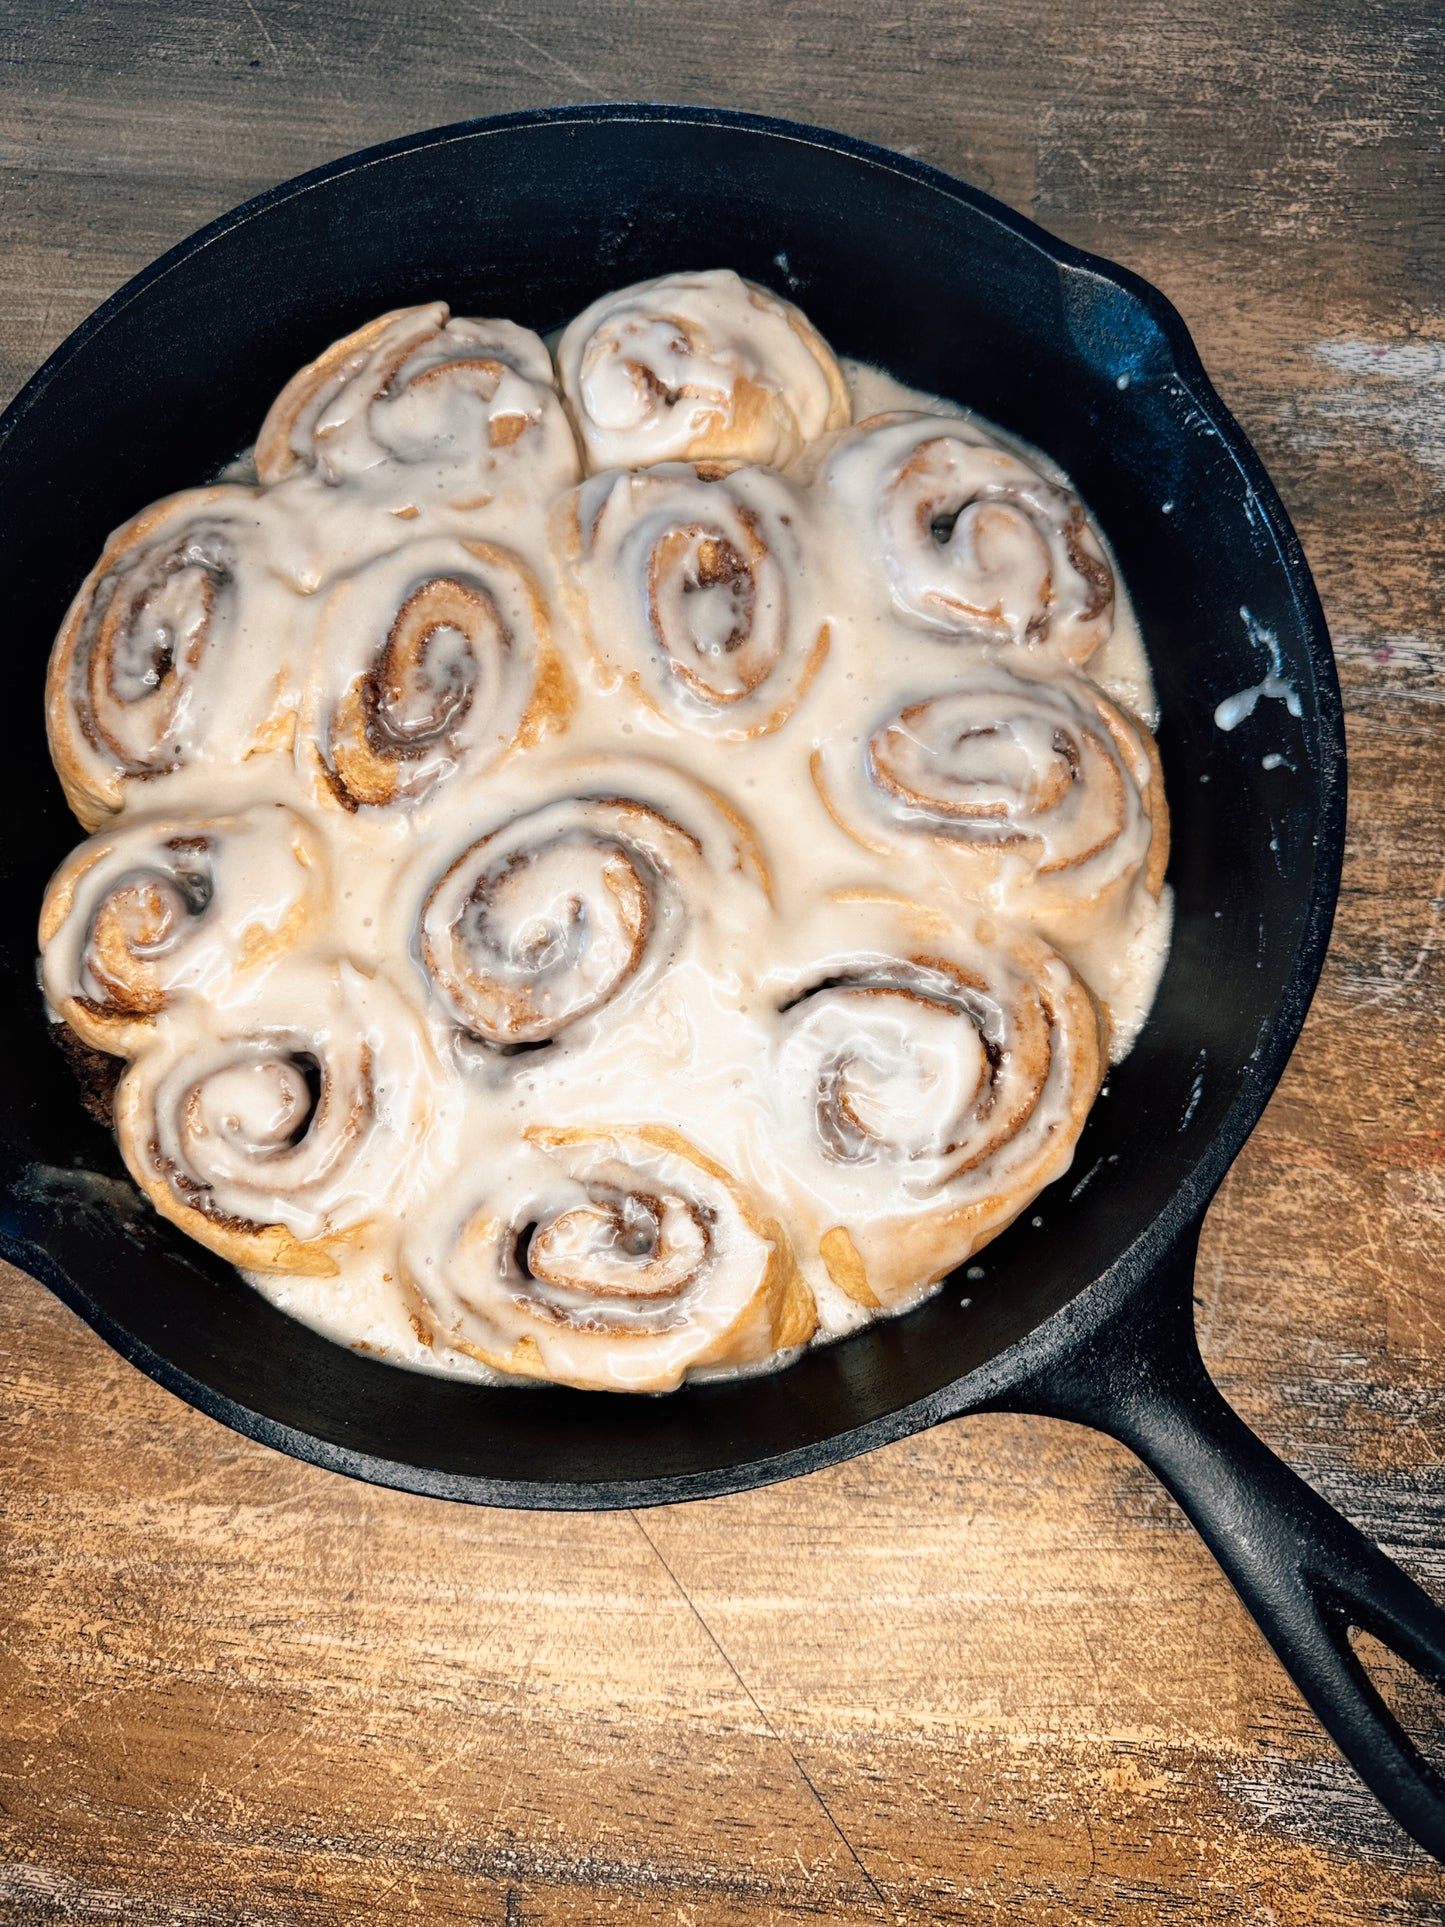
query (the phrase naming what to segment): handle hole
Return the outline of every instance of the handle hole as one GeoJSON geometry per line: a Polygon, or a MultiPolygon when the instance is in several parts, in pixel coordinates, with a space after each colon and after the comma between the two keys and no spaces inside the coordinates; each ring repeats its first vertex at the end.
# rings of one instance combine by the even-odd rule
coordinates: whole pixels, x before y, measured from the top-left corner
{"type": "Polygon", "coordinates": [[[1389,1645],[1365,1629],[1352,1623],[1346,1628],[1351,1649],[1395,1719],[1433,1767],[1445,1774],[1445,1694],[1389,1645]]]}

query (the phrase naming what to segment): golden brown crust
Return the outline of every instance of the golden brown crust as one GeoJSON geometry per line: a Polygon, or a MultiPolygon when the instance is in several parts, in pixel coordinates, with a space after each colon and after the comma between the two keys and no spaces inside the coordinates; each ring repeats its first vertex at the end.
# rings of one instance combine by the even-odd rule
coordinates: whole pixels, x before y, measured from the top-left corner
{"type": "Polygon", "coordinates": [[[140,544],[184,495],[176,495],[151,505],[114,534],[74,598],[54,643],[47,671],[46,713],[50,755],[72,812],[89,832],[120,809],[124,788],[117,774],[106,781],[92,773],[84,747],[96,748],[94,726],[87,727],[84,708],[72,691],[78,668],[76,659],[82,631],[94,594],[122,556],[140,544]]]}
{"type": "MultiPolygon", "coordinates": [[[[292,376],[270,407],[255,445],[256,472],[264,484],[280,481],[300,467],[300,458],[292,445],[293,432],[304,411],[327,384],[346,372],[349,363],[360,366],[395,324],[413,316],[422,317],[430,311],[424,307],[390,310],[329,345],[322,353],[292,376]]],[[[399,354],[398,366],[414,351],[417,341],[409,336],[399,354]]]]}
{"type": "MultiPolygon", "coordinates": [[[[445,1343],[493,1369],[514,1376],[546,1379],[588,1389],[654,1391],[673,1389],[686,1373],[754,1363],[806,1343],[817,1328],[817,1308],[782,1226],[759,1210],[734,1177],[675,1128],[658,1125],[620,1127],[615,1131],[594,1127],[528,1127],[524,1136],[542,1151],[594,1153],[625,1160],[628,1152],[658,1153],[702,1174],[713,1189],[706,1203],[695,1207],[704,1265],[716,1259],[708,1229],[723,1208],[734,1212],[761,1252],[761,1263],[741,1305],[723,1327],[689,1348],[673,1344],[658,1353],[651,1375],[647,1370],[647,1352],[659,1350],[658,1331],[621,1322],[608,1326],[603,1308],[614,1293],[588,1283],[594,1301],[585,1326],[573,1330],[569,1366],[553,1338],[561,1328],[561,1314],[548,1312],[545,1300],[511,1302],[512,1321],[532,1319],[538,1329],[520,1332],[509,1345],[490,1344],[460,1326],[442,1327],[425,1285],[413,1270],[406,1275],[414,1323],[427,1346],[445,1343]]],[[[485,1275],[514,1241],[514,1228],[484,1209],[462,1228],[457,1249],[485,1275]]],[[[655,1294],[642,1285],[644,1300],[656,1294],[663,1304],[686,1288],[671,1279],[655,1294]]],[[[706,1293],[705,1278],[696,1287],[706,1293]]]]}
{"type": "Polygon", "coordinates": [[[770,290],[730,274],[675,275],[619,291],[588,310],[565,334],[558,350],[564,397],[590,472],[679,460],[711,466],[762,463],[785,466],[809,443],[851,421],[851,398],[837,360],[820,334],[797,308],[770,290]],[[604,365],[632,388],[637,419],[628,426],[593,418],[583,392],[589,369],[604,365]],[[668,329],[677,364],[652,360],[639,314],[668,329]],[[689,410],[691,435],[670,430],[672,412],[681,403],[689,410]],[[814,381],[820,376],[827,399],[820,412],[814,381]]]}
{"type": "MultiPolygon", "coordinates": [[[[168,773],[185,762],[185,749],[167,734],[181,690],[211,672],[214,632],[224,597],[233,592],[235,565],[196,540],[202,531],[223,548],[254,515],[262,492],[225,483],[176,493],[152,505],[115,532],[74,598],[54,643],[47,671],[46,718],[51,757],[71,808],[86,830],[94,830],[122,809],[129,786],[168,773]],[[155,659],[144,676],[130,663],[121,675],[133,626],[145,623],[152,599],[184,575],[191,577],[195,601],[188,633],[152,643],[155,659]]],[[[277,670],[268,703],[248,698],[235,743],[236,759],[288,749],[296,720],[283,668],[277,670]]],[[[273,576],[270,588],[284,596],[292,592],[273,576]]]]}
{"type": "Polygon", "coordinates": [[[157,1211],[193,1239],[240,1269],[316,1277],[336,1276],[341,1268],[327,1243],[345,1243],[344,1239],[303,1242],[282,1225],[245,1219],[220,1212],[208,1198],[206,1190],[163,1154],[155,1135],[155,1120],[145,1087],[132,1064],[116,1090],[114,1120],[118,1141],[129,1172],[157,1211]]]}
{"type": "Polygon", "coordinates": [[[823,432],[829,434],[845,427],[852,421],[852,401],[841,369],[832,351],[820,333],[802,311],[790,303],[783,303],[789,325],[807,347],[826,379],[830,395],[830,404],[823,432]]]}
{"type": "Polygon", "coordinates": [[[392,577],[411,552],[379,559],[380,580],[364,572],[340,585],[322,623],[321,654],[305,709],[306,752],[319,800],[350,812],[417,802],[446,776],[474,774],[565,729],[576,702],[576,685],[553,641],[551,614],[536,574],[516,552],[491,542],[471,539],[421,550],[431,566],[403,573],[401,586],[392,577]],[[338,685],[330,662],[334,644],[344,650],[348,667],[338,685]],[[439,677],[432,653],[440,642],[451,655],[439,677]],[[511,740],[499,740],[498,726],[508,720],[511,740]]]}
{"type": "Polygon", "coordinates": [[[825,1232],[819,1242],[820,1253],[831,1281],[853,1302],[867,1309],[876,1310],[881,1309],[881,1303],[868,1281],[867,1269],[846,1226],[838,1225],[825,1232]]]}
{"type": "Polygon", "coordinates": [[[1152,733],[1136,718],[1131,718],[1149,760],[1149,778],[1145,793],[1145,806],[1150,818],[1152,829],[1149,853],[1145,871],[1145,884],[1151,896],[1157,901],[1162,893],[1171,846],[1171,820],[1165,792],[1162,765],[1156,741],[1152,733]]]}
{"type": "MultiPolygon", "coordinates": [[[[265,804],[230,816],[124,820],[78,847],[52,878],[42,905],[39,929],[43,988],[52,1007],[78,1035],[95,1048],[127,1056],[145,1047],[162,1012],[195,988],[186,971],[196,940],[228,947],[233,978],[254,974],[295,948],[325,919],[329,885],[323,853],[308,825],[286,806],[265,804]]],[[[212,993],[217,989],[214,959],[209,971],[212,993]]]]}
{"type": "Polygon", "coordinates": [[[927,838],[966,896],[993,898],[1064,946],[1129,913],[1129,898],[1139,881],[1157,902],[1169,857],[1169,820],[1157,747],[1147,726],[1092,685],[1073,676],[1031,681],[993,664],[976,681],[907,703],[874,730],[859,758],[812,753],[809,770],[821,801],[837,827],[871,854],[888,859],[927,838]],[[992,743],[1003,737],[1027,770],[1005,782],[991,772],[992,743]],[[982,746],[980,764],[969,764],[970,744],[982,746]]]}
{"type": "Polygon", "coordinates": [[[780,999],[786,1029],[773,1076],[783,1114],[778,1170],[795,1222],[808,1226],[810,1244],[835,1287],[866,1310],[898,1310],[910,1305],[1008,1223],[1065,1170],[1108,1063],[1104,1014],[1082,980],[1044,943],[1020,931],[983,928],[973,937],[926,910],[878,891],[835,892],[840,907],[862,914],[821,923],[818,946],[832,928],[858,946],[855,961],[837,953],[818,966],[819,982],[786,991],[780,999]],[[933,945],[908,947],[926,924],[933,926],[933,945]]]}
{"type": "Polygon", "coordinates": [[[830,653],[833,626],[800,613],[805,552],[798,538],[796,505],[781,477],[729,463],[688,467],[680,463],[620,476],[600,501],[587,483],[557,504],[550,521],[552,542],[563,560],[564,596],[603,685],[621,682],[651,714],[675,727],[743,742],[774,734],[802,705],[830,653]],[[731,599],[733,629],[721,647],[699,650],[688,625],[692,610],[710,592],[731,599]]]}

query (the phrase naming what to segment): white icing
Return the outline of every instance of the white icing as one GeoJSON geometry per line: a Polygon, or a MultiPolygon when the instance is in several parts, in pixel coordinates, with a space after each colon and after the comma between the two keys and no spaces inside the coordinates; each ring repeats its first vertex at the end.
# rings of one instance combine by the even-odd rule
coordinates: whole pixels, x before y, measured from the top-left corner
{"type": "Polygon", "coordinates": [[[310,471],[328,486],[362,478],[392,510],[439,498],[452,507],[508,488],[524,468],[541,487],[559,487],[576,477],[576,452],[554,389],[550,355],[538,336],[508,321],[451,317],[445,303],[435,303],[386,316],[335,345],[291,381],[273,406],[257,440],[256,467],[263,483],[310,471]]]}
{"type": "Polygon", "coordinates": [[[784,463],[846,417],[835,363],[798,310],[726,269],[669,276],[604,296],[579,315],[561,335],[557,353],[560,381],[591,468],[603,469],[726,456],[753,462],[784,463]]]}
{"type": "Polygon", "coordinates": [[[869,585],[876,595],[887,584],[893,606],[905,622],[976,644],[1009,643],[1018,655],[1074,663],[1085,661],[1109,635],[1114,597],[1112,573],[1073,496],[1047,480],[1031,464],[983,436],[973,424],[943,422],[929,413],[902,412],[876,416],[843,437],[823,468],[824,495],[838,498],[844,516],[863,538],[869,585]]]}
{"type": "Polygon", "coordinates": [[[1102,1070],[1095,1009],[1066,964],[1043,943],[978,915],[942,917],[897,898],[841,893],[793,921],[779,963],[764,982],[767,1005],[781,1012],[767,1060],[772,1129],[765,1136],[794,1216],[813,1231],[806,1248],[828,1254],[828,1236],[845,1227],[876,1303],[892,1310],[915,1300],[958,1261],[959,1250],[1002,1228],[1043,1184],[1064,1171],[1102,1070]]]}
{"type": "Polygon", "coordinates": [[[522,558],[494,542],[437,537],[412,541],[347,575],[321,602],[316,646],[302,708],[298,746],[301,764],[345,807],[377,806],[420,797],[464,767],[477,776],[516,744],[530,715],[540,729],[539,682],[551,657],[550,625],[542,591],[522,558]]]}
{"type": "Polygon", "coordinates": [[[827,745],[814,776],[841,825],[884,856],[899,844],[928,848],[937,862],[955,872],[955,886],[1003,914],[1027,920],[1065,947],[1100,929],[1117,929],[1121,908],[1142,875],[1155,899],[1167,846],[1154,821],[1156,777],[1151,747],[1140,728],[1083,678],[1025,678],[997,659],[975,666],[966,680],[936,695],[925,681],[895,689],[890,708],[868,721],[863,740],[827,745]]]}
{"type": "Polygon", "coordinates": [[[528,1133],[513,1166],[517,1179],[505,1213],[484,1208],[459,1225],[455,1195],[409,1235],[403,1257],[408,1283],[425,1300],[435,1336],[466,1356],[528,1375],[654,1391],[674,1388],[689,1368],[711,1364],[721,1353],[729,1366],[764,1363],[796,1334],[788,1319],[795,1303],[811,1325],[807,1296],[775,1232],[723,1174],[657,1133],[608,1129],[528,1133]],[[530,1225],[525,1270],[519,1261],[519,1236],[530,1225]]]}
{"type": "Polygon", "coordinates": [[[704,481],[691,466],[666,464],[640,472],[591,477],[558,510],[561,544],[575,574],[577,617],[608,686],[629,686],[651,707],[691,729],[739,741],[781,727],[801,697],[828,646],[828,626],[815,605],[803,532],[810,505],[785,479],[767,468],[744,468],[704,481]]]}
{"type": "Polygon", "coordinates": [[[127,782],[158,779],[174,769],[206,761],[226,770],[284,738],[286,719],[295,712],[307,648],[305,595],[289,570],[284,508],[261,490],[221,485],[180,493],[152,506],[116,533],[70,609],[52,660],[49,719],[52,748],[73,806],[89,826],[119,807],[127,782]]]}
{"type": "MultiPolygon", "coordinates": [[[[1009,619],[964,639],[900,606],[885,524],[875,515],[881,442],[843,430],[812,330],[732,277],[707,276],[690,309],[723,363],[788,408],[788,470],[677,467],[674,425],[637,422],[612,349],[595,353],[586,392],[645,472],[584,480],[535,336],[411,310],[298,376],[269,422],[268,486],[203,491],[159,510],[155,536],[182,557],[144,621],[191,633],[195,519],[243,529],[208,622],[229,625],[163,764],[119,755],[77,719],[95,677],[75,664],[101,631],[94,585],[80,597],[52,672],[51,725],[67,787],[121,817],[61,870],[46,905],[45,991],[61,1014],[98,1002],[95,945],[139,975],[145,1009],[90,1017],[92,1041],[133,1054],[120,1109],[127,1160],[163,1209],[233,1258],[280,1307],[340,1341],[419,1369],[491,1377],[495,1366],[625,1388],[760,1369],[908,1303],[1064,1170],[1101,1066],[1094,1017],[1070,963],[1106,1007],[1116,1057],[1138,1033],[1168,950],[1169,898],[1153,894],[1145,738],[1097,692],[1152,720],[1153,685],[1127,597],[1116,583],[1110,622],[1074,595],[1067,648],[1039,647],[1028,615],[1071,509],[1058,471],[952,406],[845,363],[855,413],[944,417],[1043,505],[1044,536],[1006,528],[995,553],[1009,619]],[[920,703],[933,719],[891,742],[893,776],[978,808],[973,843],[869,777],[865,751],[920,703]],[[172,874],[185,832],[205,840],[206,891],[172,874]],[[481,432],[511,394],[525,430],[495,443],[481,432]],[[288,1232],[315,1266],[274,1269],[289,1253],[251,1227],[288,1232]],[[465,364],[489,354],[506,365],[486,395],[465,364]],[[1088,642],[1090,683],[1068,664],[1088,642]]],[[[628,290],[573,323],[559,351],[565,384],[595,334],[660,368],[675,351],[629,318],[654,295],[628,290]]],[[[116,736],[152,738],[145,624],[115,641],[116,736]]],[[[132,567],[124,531],[108,567],[132,567]]]]}
{"type": "Polygon", "coordinates": [[[294,810],[281,803],[259,802],[233,816],[156,819],[141,814],[82,845],[52,881],[42,918],[43,986],[48,1003],[90,1041],[102,1048],[134,1047],[162,1004],[178,998],[219,999],[238,976],[262,967],[305,936],[313,940],[325,929],[329,894],[326,845],[294,810]]]}
{"type": "Polygon", "coordinates": [[[1260,683],[1239,691],[1221,701],[1214,711],[1215,725],[1225,732],[1230,732],[1253,714],[1260,700],[1266,698],[1284,701],[1289,714],[1297,718],[1303,714],[1301,699],[1297,690],[1284,676],[1278,640],[1274,632],[1256,620],[1247,607],[1241,607],[1240,616],[1253,641],[1268,654],[1269,669],[1260,683]]]}
{"type": "MultiPolygon", "coordinates": [[[[152,1196],[178,1196],[229,1232],[232,1220],[281,1226],[296,1240],[315,1243],[332,1265],[393,1268],[399,1219],[436,1178],[430,1159],[446,1140],[455,1093],[408,1001],[382,976],[302,957],[204,1000],[177,997],[157,1024],[155,1037],[130,1064],[116,1097],[120,1142],[133,1174],[162,1179],[152,1196]]],[[[240,1235],[259,1257],[265,1241],[240,1235]]]]}

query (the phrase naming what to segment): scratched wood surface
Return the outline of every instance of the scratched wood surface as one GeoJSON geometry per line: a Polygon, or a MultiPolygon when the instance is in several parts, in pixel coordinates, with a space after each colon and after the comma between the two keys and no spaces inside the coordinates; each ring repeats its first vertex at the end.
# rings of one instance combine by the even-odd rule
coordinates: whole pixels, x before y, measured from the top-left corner
{"type": "MultiPolygon", "coordinates": [[[[359,1487],[240,1441],[136,1375],[28,1278],[0,1277],[0,1923],[265,1924],[694,1922],[1233,1922],[1286,1927],[1445,1922],[1443,1877],[1355,1787],[1178,1513],[1119,1447],[1057,1423],[975,1419],[778,1490],[636,1517],[479,1513],[359,1487]]],[[[1331,619],[1348,707],[1353,792],[1343,898],[1325,981],[1294,1063],[1208,1220],[1197,1294],[1205,1350],[1227,1392],[1275,1447],[1426,1582],[1445,1593],[1445,927],[1445,619],[1441,605],[1445,450],[1445,64],[1435,3],[1058,6],[1039,0],[747,0],[709,10],[677,0],[174,0],[11,0],[0,18],[0,386],[7,395],[114,286],[201,222],[269,183],[365,143],[463,116],[582,97],[710,100],[820,120],[933,160],[1157,281],[1178,305],[1296,517],[1331,619]]]]}

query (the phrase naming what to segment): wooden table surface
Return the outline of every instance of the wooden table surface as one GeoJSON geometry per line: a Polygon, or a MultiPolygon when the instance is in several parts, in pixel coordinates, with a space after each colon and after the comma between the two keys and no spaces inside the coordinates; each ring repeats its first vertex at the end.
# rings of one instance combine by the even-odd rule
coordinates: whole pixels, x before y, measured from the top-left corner
{"type": "MultiPolygon", "coordinates": [[[[1057,1422],[974,1418],[785,1487],[656,1513],[564,1517],[477,1511],[364,1488],[245,1443],[144,1380],[28,1278],[6,1274],[0,1346],[0,1922],[313,1924],[873,1921],[999,1923],[1214,1921],[1288,1927],[1445,1921],[1443,1876],[1358,1789],[1175,1508],[1119,1446],[1057,1422]]],[[[1274,1447],[1423,1580],[1445,1594],[1445,1033],[1445,559],[1445,69],[1438,0],[1053,5],[1052,0],[634,0],[110,0],[11,0],[0,21],[0,386],[7,395],[112,288],[198,224],[272,182],[368,142],[469,115],[591,97],[715,101],[825,122],[934,161],[1157,282],[1183,311],[1214,379],[1262,453],[1299,528],[1329,615],[1346,694],[1352,790],[1343,897],[1323,984],[1291,1069],[1208,1218],[1197,1290],[1202,1343],[1222,1386],[1274,1447]]]]}

